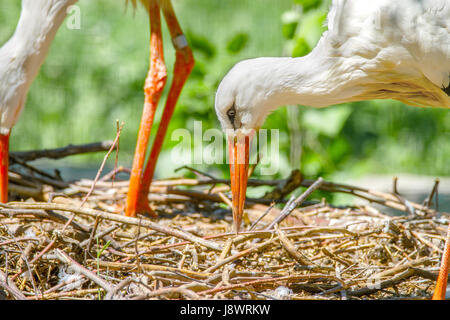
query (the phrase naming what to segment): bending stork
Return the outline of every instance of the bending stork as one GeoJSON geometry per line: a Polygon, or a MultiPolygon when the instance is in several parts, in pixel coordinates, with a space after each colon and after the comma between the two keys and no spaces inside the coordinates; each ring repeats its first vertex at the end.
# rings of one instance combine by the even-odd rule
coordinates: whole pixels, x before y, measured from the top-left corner
{"type": "MultiPolygon", "coordinates": [[[[235,65],[222,80],[216,94],[215,109],[223,129],[227,132],[229,144],[233,215],[236,232],[239,231],[244,207],[250,142],[255,131],[259,129],[270,112],[280,106],[298,104],[315,107],[322,107],[347,102],[374,99],[395,99],[414,106],[450,107],[450,2],[446,0],[404,0],[400,1],[382,0],[334,0],[328,16],[328,30],[323,34],[316,47],[306,56],[298,58],[259,58],[242,61],[235,65]]],[[[434,298],[444,298],[450,259],[450,226],[434,298]]]]}

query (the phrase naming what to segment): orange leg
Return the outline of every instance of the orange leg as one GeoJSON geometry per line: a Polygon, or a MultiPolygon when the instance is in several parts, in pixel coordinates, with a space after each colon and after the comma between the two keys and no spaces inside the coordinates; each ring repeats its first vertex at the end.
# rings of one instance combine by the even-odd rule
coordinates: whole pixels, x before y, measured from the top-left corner
{"type": "Polygon", "coordinates": [[[148,162],[146,166],[142,181],[140,199],[147,199],[149,189],[154,173],[158,157],[167,131],[168,125],[172,116],[178,99],[182,89],[194,65],[194,61],[191,49],[188,46],[169,0],[163,4],[162,9],[171,34],[176,52],[176,57],[173,75],[173,80],[170,88],[160,124],[153,145],[148,162]]]}
{"type": "Polygon", "coordinates": [[[136,212],[145,211],[152,214],[151,210],[146,199],[139,199],[143,169],[145,160],[148,142],[157,106],[166,82],[167,77],[163,53],[163,42],[161,28],[160,10],[158,1],[149,1],[149,6],[148,10],[150,19],[150,30],[151,34],[150,39],[150,68],[146,79],[144,88],[145,98],[143,112],[140,125],[135,153],[130,178],[130,183],[127,199],[126,216],[135,216],[136,212]]]}
{"type": "Polygon", "coordinates": [[[9,133],[6,135],[0,134],[0,203],[4,203],[8,202],[8,175],[9,153],[9,139],[10,135],[9,133]]]}
{"type": "MultiPolygon", "coordinates": [[[[187,43],[176,17],[170,1],[161,1],[161,8],[164,14],[176,51],[176,59],[174,68],[173,81],[168,94],[162,117],[145,170],[140,181],[140,185],[132,189],[132,182],[130,177],[130,187],[128,195],[128,201],[126,213],[129,216],[134,216],[138,213],[153,213],[148,204],[148,194],[154,173],[158,157],[167,131],[168,125],[173,114],[177,100],[186,81],[194,65],[194,60],[191,49],[187,45],[187,43]],[[130,199],[134,200],[135,206],[130,206],[130,199]]],[[[143,159],[139,172],[140,176],[143,162],[143,159]]],[[[145,142],[147,145],[148,139],[148,135],[145,142]]]]}
{"type": "Polygon", "coordinates": [[[444,252],[441,262],[441,265],[439,274],[434,294],[433,295],[433,300],[445,300],[447,284],[448,280],[448,275],[450,264],[450,224],[449,224],[444,252]]]}

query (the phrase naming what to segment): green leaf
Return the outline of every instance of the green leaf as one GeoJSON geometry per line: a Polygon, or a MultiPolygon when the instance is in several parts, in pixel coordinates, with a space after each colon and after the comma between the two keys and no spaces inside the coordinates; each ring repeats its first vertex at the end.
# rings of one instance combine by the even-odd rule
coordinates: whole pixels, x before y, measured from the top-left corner
{"type": "Polygon", "coordinates": [[[292,56],[295,57],[299,57],[303,56],[307,54],[311,51],[311,49],[306,40],[302,37],[297,39],[296,38],[294,47],[292,51],[292,56]]]}
{"type": "Polygon", "coordinates": [[[332,141],[329,147],[327,148],[327,152],[330,157],[334,163],[338,163],[351,153],[351,150],[350,145],[347,139],[343,137],[339,137],[332,140],[332,141]]]}
{"type": "Polygon", "coordinates": [[[331,108],[319,109],[309,109],[304,111],[302,121],[304,126],[320,134],[333,138],[337,136],[341,131],[345,123],[349,117],[352,111],[351,107],[347,105],[342,106],[335,106],[331,108]]]}
{"type": "Polygon", "coordinates": [[[294,2],[303,6],[304,13],[312,9],[314,9],[318,7],[322,4],[322,0],[294,0],[294,2]]]}
{"type": "Polygon", "coordinates": [[[283,14],[281,19],[282,21],[282,33],[285,38],[289,39],[293,39],[295,35],[296,30],[300,20],[300,13],[296,10],[291,10],[284,13],[283,14]]]}
{"type": "Polygon", "coordinates": [[[227,51],[232,54],[236,54],[240,52],[246,45],[248,41],[248,35],[245,33],[237,33],[227,44],[227,51]]]}
{"type": "MultiPolygon", "coordinates": [[[[111,241],[109,239],[106,244],[97,252],[97,258],[98,258],[102,255],[103,251],[107,249],[109,246],[111,241]]],[[[97,240],[98,242],[98,237],[97,240]]]]}
{"type": "Polygon", "coordinates": [[[203,54],[207,59],[211,59],[215,56],[216,52],[216,50],[213,44],[205,37],[197,35],[191,32],[187,32],[186,35],[189,44],[194,51],[195,54],[195,52],[199,52],[203,54]]]}

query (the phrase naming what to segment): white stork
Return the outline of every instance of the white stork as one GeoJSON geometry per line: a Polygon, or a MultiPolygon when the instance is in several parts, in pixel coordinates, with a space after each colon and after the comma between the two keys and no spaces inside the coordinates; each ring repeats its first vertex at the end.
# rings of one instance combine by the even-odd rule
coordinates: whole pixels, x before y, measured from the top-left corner
{"type": "MultiPolygon", "coordinates": [[[[170,0],[139,0],[148,12],[150,19],[150,69],[144,86],[145,98],[144,105],[130,180],[130,184],[127,200],[126,215],[134,216],[138,213],[148,213],[155,216],[148,203],[148,193],[158,158],[170,119],[172,115],[181,90],[194,65],[193,56],[178,22],[170,0]],[[144,167],[147,147],[156,109],[167,78],[163,52],[163,42],[161,28],[161,10],[167,23],[168,27],[176,53],[173,81],[169,91],[168,96],[156,137],[145,170],[144,167]]],[[[0,49],[0,202],[8,202],[8,161],[9,139],[10,133],[24,106],[29,88],[44,61],[57,31],[64,19],[69,6],[75,4],[78,0],[22,0],[22,9],[18,25],[13,35],[0,49]]],[[[138,0],[130,0],[135,7],[138,0]]]]}
{"type": "MultiPolygon", "coordinates": [[[[243,212],[247,182],[249,146],[253,133],[261,127],[267,115],[280,106],[296,104],[314,107],[322,107],[347,102],[374,99],[395,99],[414,106],[426,106],[450,108],[450,0],[334,0],[328,15],[328,30],[323,34],[316,47],[307,56],[296,58],[259,58],[246,60],[238,63],[229,71],[220,84],[216,94],[215,109],[222,127],[227,133],[229,142],[231,182],[235,230],[239,231],[243,212]]],[[[450,256],[450,226],[434,298],[444,299],[445,294],[450,256]]]]}

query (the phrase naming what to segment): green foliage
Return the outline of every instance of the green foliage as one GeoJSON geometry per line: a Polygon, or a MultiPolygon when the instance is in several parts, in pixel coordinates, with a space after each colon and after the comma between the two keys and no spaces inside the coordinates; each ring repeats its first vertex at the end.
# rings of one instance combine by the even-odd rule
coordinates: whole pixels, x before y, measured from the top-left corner
{"type": "Polygon", "coordinates": [[[294,0],[294,2],[302,6],[305,13],[306,12],[310,10],[319,7],[322,3],[322,1],[320,0],[294,0]]]}
{"type": "Polygon", "coordinates": [[[302,120],[302,124],[305,128],[310,130],[318,134],[327,136],[331,138],[336,138],[343,128],[345,123],[349,117],[352,111],[348,105],[344,105],[334,108],[329,108],[320,110],[314,109],[308,109],[304,111],[302,120]]]}
{"type": "Polygon", "coordinates": [[[292,56],[295,57],[299,57],[304,56],[310,52],[312,50],[311,49],[306,40],[302,37],[296,39],[294,47],[292,50],[292,56]]]}
{"type": "Polygon", "coordinates": [[[285,12],[282,16],[282,33],[284,37],[288,39],[292,39],[295,35],[296,30],[299,23],[300,17],[300,13],[296,10],[290,10],[285,12]]]}
{"type": "Polygon", "coordinates": [[[232,39],[228,42],[227,47],[227,51],[231,54],[235,54],[240,52],[246,45],[248,41],[248,35],[245,33],[239,33],[235,35],[234,35],[232,39]]]}

